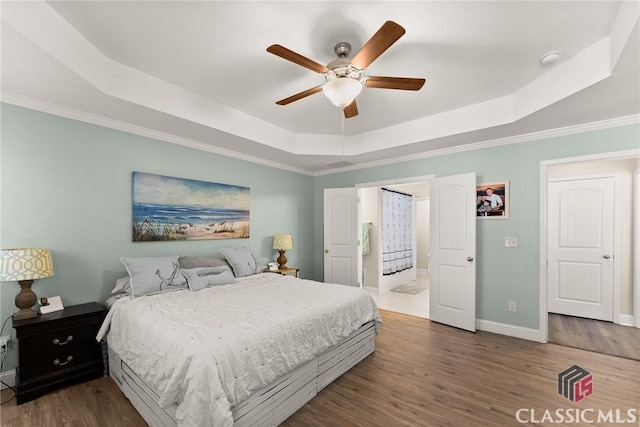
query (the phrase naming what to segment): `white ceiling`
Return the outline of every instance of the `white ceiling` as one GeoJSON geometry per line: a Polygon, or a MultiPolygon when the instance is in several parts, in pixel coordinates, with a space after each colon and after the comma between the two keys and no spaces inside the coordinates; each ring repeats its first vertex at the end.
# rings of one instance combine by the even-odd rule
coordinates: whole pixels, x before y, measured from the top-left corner
{"type": "Polygon", "coordinates": [[[338,166],[371,165],[477,143],[613,119],[637,121],[640,112],[639,3],[614,1],[460,1],[386,2],[326,1],[322,2],[172,1],[98,1],[2,2],[2,97],[3,101],[305,173],[322,173],[338,166]],[[277,43],[325,65],[334,59],[333,45],[344,40],[352,44],[354,55],[387,19],[404,26],[407,33],[365,70],[364,75],[426,77],[425,87],[417,92],[365,88],[357,99],[360,115],[343,121],[341,111],[320,93],[285,106],[275,106],[275,101],[324,83],[323,76],[266,52],[267,46],[277,43]],[[562,51],[559,62],[549,66],[540,65],[540,56],[552,50],[562,51]]]}

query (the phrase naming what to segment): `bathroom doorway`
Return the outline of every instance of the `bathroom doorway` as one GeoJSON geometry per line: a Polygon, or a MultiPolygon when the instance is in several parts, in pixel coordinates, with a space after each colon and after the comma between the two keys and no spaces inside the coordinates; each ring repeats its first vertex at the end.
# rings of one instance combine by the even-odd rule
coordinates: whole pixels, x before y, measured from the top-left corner
{"type": "Polygon", "coordinates": [[[429,267],[430,225],[429,210],[430,185],[427,179],[399,183],[379,183],[360,187],[361,207],[363,234],[362,278],[363,288],[372,294],[379,308],[382,309],[429,319],[429,267]],[[381,206],[380,195],[382,187],[413,196],[412,226],[413,236],[413,267],[390,276],[382,276],[381,239],[381,206]]]}

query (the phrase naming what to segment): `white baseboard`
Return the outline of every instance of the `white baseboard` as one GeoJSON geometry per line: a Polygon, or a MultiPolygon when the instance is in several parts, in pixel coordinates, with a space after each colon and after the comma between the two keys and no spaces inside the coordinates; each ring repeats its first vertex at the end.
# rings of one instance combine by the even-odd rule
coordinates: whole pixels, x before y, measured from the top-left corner
{"type": "Polygon", "coordinates": [[[620,319],[620,325],[629,326],[635,326],[635,322],[634,315],[632,315],[620,314],[619,321],[620,319]]]}
{"type": "Polygon", "coordinates": [[[428,275],[429,274],[429,270],[427,269],[418,269],[416,270],[417,274],[424,274],[428,275]]]}
{"type": "Polygon", "coordinates": [[[479,330],[504,335],[537,342],[540,342],[540,334],[538,329],[534,329],[517,326],[480,319],[476,319],[476,328],[479,330]]]}
{"type": "Polygon", "coordinates": [[[6,384],[11,387],[15,387],[15,369],[12,369],[12,370],[0,372],[0,379],[3,383],[0,383],[0,390],[3,390],[7,388],[6,384]]]}

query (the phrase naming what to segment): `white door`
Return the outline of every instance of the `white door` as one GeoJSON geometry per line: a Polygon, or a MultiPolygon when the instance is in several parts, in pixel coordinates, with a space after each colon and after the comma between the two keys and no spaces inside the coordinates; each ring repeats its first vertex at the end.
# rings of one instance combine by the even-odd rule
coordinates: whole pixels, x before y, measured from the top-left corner
{"type": "Polygon", "coordinates": [[[360,245],[360,225],[358,205],[358,189],[353,188],[324,189],[324,282],[342,284],[352,286],[360,286],[359,280],[361,267],[360,245]]]}
{"type": "Polygon", "coordinates": [[[476,312],[476,270],[475,266],[476,248],[476,177],[474,173],[435,178],[431,183],[431,206],[430,217],[431,221],[430,278],[430,320],[475,332],[476,312]]]}
{"type": "Polygon", "coordinates": [[[633,277],[634,310],[635,324],[636,328],[640,328],[640,168],[634,172],[634,213],[633,217],[634,227],[634,235],[633,240],[634,244],[633,277]]]}
{"type": "Polygon", "coordinates": [[[548,312],[570,315],[602,320],[613,321],[614,281],[614,258],[615,182],[614,177],[589,178],[549,182],[548,223],[549,234],[548,239],[548,312]]]}

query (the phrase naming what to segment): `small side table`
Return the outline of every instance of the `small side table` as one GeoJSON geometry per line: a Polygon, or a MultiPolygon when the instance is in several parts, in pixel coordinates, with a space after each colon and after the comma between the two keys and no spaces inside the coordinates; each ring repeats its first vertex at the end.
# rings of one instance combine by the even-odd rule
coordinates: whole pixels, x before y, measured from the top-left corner
{"type": "Polygon", "coordinates": [[[34,318],[12,321],[18,341],[18,361],[16,389],[17,405],[27,402],[49,391],[64,385],[102,377],[104,368],[101,345],[95,338],[106,313],[104,307],[96,303],[89,303],[66,307],[62,310],[46,314],[40,314],[34,318]]]}
{"type": "Polygon", "coordinates": [[[286,275],[294,273],[296,278],[300,278],[300,270],[297,268],[285,268],[287,269],[270,270],[268,269],[263,271],[267,272],[274,273],[282,275],[286,275]]]}

